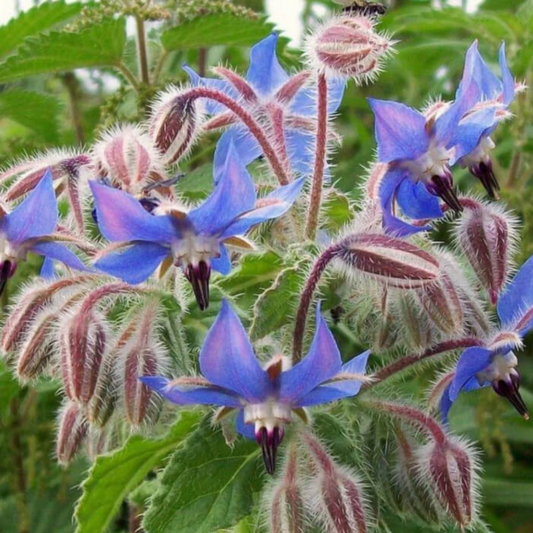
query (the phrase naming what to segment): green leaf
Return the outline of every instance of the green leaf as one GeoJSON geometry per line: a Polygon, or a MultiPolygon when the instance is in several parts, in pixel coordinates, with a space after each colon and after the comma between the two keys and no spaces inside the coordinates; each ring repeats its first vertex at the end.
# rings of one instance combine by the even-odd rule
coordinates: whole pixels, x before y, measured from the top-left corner
{"type": "Polygon", "coordinates": [[[185,23],[164,32],[161,37],[162,44],[167,51],[203,48],[217,45],[234,46],[250,46],[273,31],[273,25],[266,22],[265,18],[252,19],[227,13],[205,16],[185,23]]]}
{"type": "Polygon", "coordinates": [[[150,439],[140,436],[133,436],[128,440],[123,448],[109,455],[99,457],[90,471],[87,480],[82,484],[83,493],[75,512],[77,523],[77,533],[103,533],[108,527],[125,498],[140,484],[151,470],[160,465],[162,460],[173,450],[182,443],[187,436],[191,433],[201,417],[200,412],[192,412],[182,411],[178,420],[166,437],[158,439],[150,439]]]}
{"type": "Polygon", "coordinates": [[[170,460],[161,480],[161,487],[154,497],[143,522],[143,528],[149,533],[209,533],[233,526],[250,513],[254,502],[254,497],[262,488],[264,481],[264,469],[260,456],[260,450],[256,443],[240,437],[233,448],[227,446],[221,432],[214,429],[207,418],[188,439],[185,447],[177,451],[170,460]]]}
{"type": "Polygon", "coordinates": [[[505,479],[496,479],[491,478],[483,480],[482,492],[485,504],[489,504],[503,506],[518,506],[533,507],[533,483],[525,482],[510,481],[505,479]]]}
{"type": "Polygon", "coordinates": [[[328,195],[324,202],[322,207],[326,225],[330,229],[336,231],[343,227],[353,219],[354,214],[349,202],[347,196],[339,192],[333,190],[328,195]]]}
{"type": "Polygon", "coordinates": [[[46,141],[53,142],[57,140],[58,134],[58,115],[62,104],[54,97],[40,93],[20,90],[14,90],[0,93],[0,117],[6,117],[32,130],[46,141]]]}
{"type": "Polygon", "coordinates": [[[81,11],[83,4],[78,2],[74,3],[66,4],[64,0],[58,0],[54,2],[47,2],[42,4],[22,13],[17,17],[11,20],[7,25],[0,27],[0,58],[13,51],[23,42],[25,38],[36,35],[66,21],[76,15],[81,11]]]}
{"type": "Polygon", "coordinates": [[[111,19],[88,27],[79,32],[55,32],[35,38],[29,38],[19,49],[15,55],[11,56],[4,62],[0,64],[0,82],[4,82],[44,73],[57,72],[86,67],[109,66],[115,66],[119,64],[123,55],[126,40],[125,19],[111,19]]]}

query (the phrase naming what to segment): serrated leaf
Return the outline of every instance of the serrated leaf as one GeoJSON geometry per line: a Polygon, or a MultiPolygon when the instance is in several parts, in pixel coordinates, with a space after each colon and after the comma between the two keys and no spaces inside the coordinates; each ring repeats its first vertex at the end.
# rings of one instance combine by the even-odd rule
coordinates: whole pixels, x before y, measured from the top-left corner
{"type": "Polygon", "coordinates": [[[88,477],[82,486],[83,493],[75,512],[77,523],[76,533],[102,533],[106,531],[124,499],[140,484],[151,470],[160,465],[161,461],[172,451],[183,442],[186,437],[191,433],[201,417],[200,412],[192,412],[182,411],[178,420],[166,437],[158,439],[150,439],[140,436],[132,436],[121,449],[109,455],[99,457],[91,469],[88,477]]]}
{"type": "Polygon", "coordinates": [[[218,45],[233,46],[250,46],[273,31],[273,25],[267,22],[265,18],[252,19],[227,13],[205,16],[182,24],[164,32],[161,37],[162,44],[167,51],[193,49],[218,45]]]}
{"type": "Polygon", "coordinates": [[[7,25],[0,27],[0,58],[13,51],[28,37],[33,36],[50,29],[78,14],[84,6],[80,2],[66,4],[64,0],[58,0],[54,2],[47,2],[21,13],[15,18],[9,21],[7,25]]]}
{"type": "Polygon", "coordinates": [[[20,47],[16,54],[11,56],[4,62],[0,64],[0,83],[39,74],[64,71],[85,67],[114,66],[120,63],[126,42],[125,19],[111,19],[88,27],[79,32],[55,32],[26,40],[25,44],[20,47]]]}
{"type": "Polygon", "coordinates": [[[209,533],[233,526],[250,513],[254,502],[254,497],[262,488],[264,481],[264,469],[260,456],[260,450],[256,443],[239,437],[233,448],[228,447],[220,430],[214,430],[209,420],[204,420],[199,427],[187,440],[186,446],[175,453],[166,468],[161,481],[161,487],[154,497],[143,522],[143,528],[149,533],[209,533]]]}
{"type": "Polygon", "coordinates": [[[37,92],[13,90],[0,93],[0,117],[6,117],[32,130],[45,140],[49,142],[53,142],[57,140],[58,134],[58,117],[61,107],[61,103],[54,97],[37,92]]]}

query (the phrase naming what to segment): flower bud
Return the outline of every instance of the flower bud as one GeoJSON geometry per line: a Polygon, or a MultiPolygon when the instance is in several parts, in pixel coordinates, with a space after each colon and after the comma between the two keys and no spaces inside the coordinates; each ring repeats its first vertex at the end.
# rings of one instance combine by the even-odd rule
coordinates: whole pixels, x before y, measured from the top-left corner
{"type": "Polygon", "coordinates": [[[322,26],[318,27],[308,38],[306,42],[306,54],[315,68],[324,69],[333,76],[350,77],[360,84],[370,81],[378,74],[381,69],[384,57],[392,51],[393,42],[386,35],[381,35],[374,30],[375,19],[362,15],[340,15],[332,18],[322,26]]]}
{"type": "Polygon", "coordinates": [[[349,470],[336,464],[326,449],[311,434],[305,434],[304,439],[310,454],[313,470],[317,473],[309,481],[308,485],[309,497],[307,501],[316,502],[316,506],[309,510],[325,525],[325,531],[339,533],[367,533],[366,510],[364,506],[360,480],[349,470]]]}
{"type": "Polygon", "coordinates": [[[104,354],[93,397],[88,406],[88,417],[91,424],[98,428],[103,428],[108,422],[115,411],[118,398],[116,383],[116,352],[109,351],[104,354]]]}
{"type": "Polygon", "coordinates": [[[427,317],[423,312],[411,292],[402,292],[399,297],[398,304],[399,314],[402,324],[404,337],[411,347],[418,351],[423,350],[430,346],[433,342],[434,335],[433,330],[427,317]]]}
{"type": "Polygon", "coordinates": [[[456,238],[482,285],[488,292],[491,302],[495,304],[508,276],[509,268],[509,255],[516,241],[516,225],[515,220],[500,208],[491,204],[486,204],[479,202],[464,212],[459,221],[456,228],[456,238]]]}
{"type": "Polygon", "coordinates": [[[183,89],[173,88],[160,94],[158,99],[154,104],[149,123],[149,133],[157,149],[161,152],[164,164],[169,165],[177,162],[184,157],[192,146],[200,128],[203,114],[199,100],[191,100],[183,89]]]}
{"type": "Polygon", "coordinates": [[[76,403],[69,401],[63,408],[59,416],[59,424],[57,437],[56,452],[59,463],[68,465],[80,449],[87,435],[89,426],[85,417],[76,403]]]}
{"type": "Polygon", "coordinates": [[[109,443],[110,439],[107,429],[98,429],[91,428],[91,429],[86,440],[86,452],[88,457],[91,461],[95,460],[97,456],[106,453],[109,449],[109,443]]]}
{"type": "Polygon", "coordinates": [[[468,526],[475,518],[477,510],[477,459],[472,449],[463,442],[457,439],[448,438],[447,442],[443,443],[432,442],[424,447],[420,452],[418,460],[418,465],[420,480],[425,482],[428,488],[446,513],[462,528],[468,526]]]}
{"type": "Polygon", "coordinates": [[[152,172],[160,170],[160,157],[156,150],[152,140],[139,126],[124,125],[120,127],[116,127],[105,133],[101,140],[95,144],[93,151],[95,163],[100,175],[107,177],[120,188],[132,194],[138,194],[149,178],[152,172]]]}
{"type": "Polygon", "coordinates": [[[348,275],[354,275],[365,279],[374,280],[389,286],[404,289],[420,287],[437,279],[439,272],[439,262],[431,254],[419,247],[404,240],[381,234],[367,233],[361,233],[348,236],[339,243],[336,256],[347,268],[345,270],[348,275]]]}

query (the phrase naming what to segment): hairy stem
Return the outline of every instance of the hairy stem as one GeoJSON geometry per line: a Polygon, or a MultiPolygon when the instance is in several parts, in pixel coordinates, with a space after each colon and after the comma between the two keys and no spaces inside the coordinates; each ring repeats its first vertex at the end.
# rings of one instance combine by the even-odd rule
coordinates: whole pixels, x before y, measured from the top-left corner
{"type": "Polygon", "coordinates": [[[153,69],[152,76],[153,83],[155,84],[157,83],[159,79],[165,62],[169,55],[169,53],[165,50],[163,50],[160,54],[155,65],[153,69]]]}
{"type": "Polygon", "coordinates": [[[85,138],[82,120],[82,115],[80,109],[80,85],[74,73],[72,72],[68,72],[63,75],[63,82],[67,90],[69,98],[71,115],[76,139],[79,145],[83,145],[85,142],[85,138]]]}
{"type": "Polygon", "coordinates": [[[128,81],[133,88],[138,91],[139,89],[139,83],[135,76],[133,74],[128,68],[126,65],[122,63],[117,63],[116,67],[124,76],[128,81]]]}
{"type": "Polygon", "coordinates": [[[327,112],[327,80],[324,73],[319,73],[318,78],[317,89],[318,93],[317,100],[317,130],[313,179],[306,228],[306,236],[313,241],[316,237],[321,202],[324,172],[326,160],[326,152],[328,135],[327,112]]]}
{"type": "Polygon", "coordinates": [[[148,59],[145,30],[144,21],[138,14],[135,18],[136,23],[139,69],[141,75],[141,79],[144,84],[149,85],[150,83],[149,74],[148,59]]]}
{"type": "Polygon", "coordinates": [[[292,361],[294,366],[302,357],[303,336],[304,336],[306,321],[311,301],[315,292],[322,275],[331,260],[335,258],[337,254],[343,247],[338,244],[334,244],[328,248],[319,256],[312,269],[302,293],[296,317],[294,334],[293,335],[293,348],[292,361]]]}

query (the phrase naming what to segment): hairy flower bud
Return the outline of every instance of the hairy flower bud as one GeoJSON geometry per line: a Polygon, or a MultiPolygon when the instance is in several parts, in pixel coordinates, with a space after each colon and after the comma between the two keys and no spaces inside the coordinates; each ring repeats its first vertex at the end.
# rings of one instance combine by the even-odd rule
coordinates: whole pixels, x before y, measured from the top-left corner
{"type": "Polygon", "coordinates": [[[356,475],[347,469],[336,464],[328,452],[313,435],[305,434],[304,439],[310,454],[313,470],[317,473],[309,481],[307,485],[309,493],[308,501],[316,502],[316,506],[310,510],[323,524],[326,531],[333,533],[367,533],[366,511],[360,482],[356,475]]]}
{"type": "Polygon", "coordinates": [[[403,334],[406,341],[416,350],[424,350],[432,344],[434,336],[433,329],[426,315],[421,309],[414,295],[411,292],[403,291],[399,296],[398,305],[398,310],[403,328],[403,334]]]}
{"type": "Polygon", "coordinates": [[[167,165],[175,163],[185,156],[193,144],[201,125],[203,112],[199,100],[191,100],[184,89],[173,87],[165,92],[161,93],[154,105],[149,123],[149,133],[155,145],[162,155],[163,163],[167,165]]]}
{"type": "Polygon", "coordinates": [[[323,25],[318,27],[306,40],[306,52],[309,59],[315,68],[324,69],[333,76],[350,77],[360,84],[373,80],[381,70],[384,57],[392,51],[393,42],[386,36],[376,32],[374,27],[377,22],[374,18],[362,15],[343,15],[332,18],[323,25]]]}
{"type": "Polygon", "coordinates": [[[116,352],[109,351],[104,354],[94,393],[88,407],[88,417],[92,425],[102,429],[105,426],[115,411],[118,398],[115,376],[116,374],[116,352]]]}
{"type": "Polygon", "coordinates": [[[496,205],[477,202],[472,207],[467,209],[461,217],[456,227],[456,238],[482,285],[488,292],[491,302],[495,304],[506,280],[509,272],[509,257],[516,240],[516,224],[514,219],[496,205]]]}
{"type": "Polygon", "coordinates": [[[58,460],[61,464],[67,465],[79,451],[87,435],[89,427],[87,420],[77,404],[73,402],[69,401],[63,408],[59,416],[59,424],[57,437],[56,452],[58,460]]]}
{"type": "Polygon", "coordinates": [[[404,289],[420,287],[437,279],[439,272],[439,261],[429,253],[418,246],[404,240],[381,234],[367,233],[359,233],[347,237],[339,243],[336,257],[346,266],[345,270],[347,274],[365,279],[374,280],[389,286],[404,289]]]}

